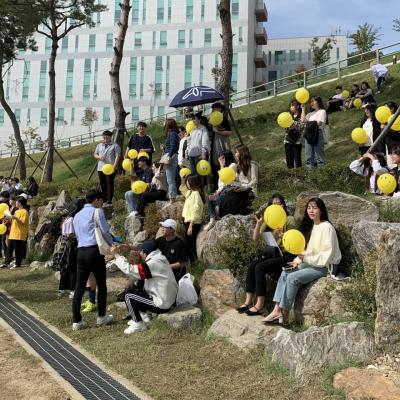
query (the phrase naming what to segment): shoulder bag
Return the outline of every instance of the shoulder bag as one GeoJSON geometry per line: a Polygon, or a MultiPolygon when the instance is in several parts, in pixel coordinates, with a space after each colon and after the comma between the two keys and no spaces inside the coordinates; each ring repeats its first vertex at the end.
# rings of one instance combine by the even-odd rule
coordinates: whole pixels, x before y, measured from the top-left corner
{"type": "Polygon", "coordinates": [[[95,235],[100,254],[105,256],[106,255],[110,255],[111,253],[111,246],[104,237],[100,227],[99,213],[99,209],[96,209],[94,213],[94,217],[95,235]]]}

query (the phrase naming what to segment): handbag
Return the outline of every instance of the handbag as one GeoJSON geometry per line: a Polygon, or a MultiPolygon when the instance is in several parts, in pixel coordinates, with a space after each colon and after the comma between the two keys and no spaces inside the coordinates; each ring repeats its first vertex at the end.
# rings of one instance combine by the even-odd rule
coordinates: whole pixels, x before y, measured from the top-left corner
{"type": "Polygon", "coordinates": [[[304,136],[307,141],[310,145],[314,146],[318,143],[319,135],[319,127],[317,122],[315,121],[311,121],[307,122],[304,134],[304,136]]]}
{"type": "Polygon", "coordinates": [[[108,243],[106,239],[104,237],[100,227],[99,213],[99,209],[96,209],[94,213],[94,217],[95,235],[100,254],[104,256],[112,254],[111,253],[111,248],[112,244],[108,243]]]}
{"type": "Polygon", "coordinates": [[[167,154],[169,153],[164,153],[166,154],[163,154],[160,160],[160,163],[166,165],[170,165],[171,163],[171,157],[167,154]]]}

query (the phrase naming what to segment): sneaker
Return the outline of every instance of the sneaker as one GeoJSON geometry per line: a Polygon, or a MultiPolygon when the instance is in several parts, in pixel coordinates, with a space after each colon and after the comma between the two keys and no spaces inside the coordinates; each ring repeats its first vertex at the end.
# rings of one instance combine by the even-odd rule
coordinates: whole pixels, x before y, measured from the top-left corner
{"type": "MultiPolygon", "coordinates": [[[[142,316],[142,321],[146,324],[150,323],[150,319],[147,313],[140,312],[141,318],[142,316]]],[[[127,326],[131,326],[137,323],[137,321],[136,323],[133,319],[129,320],[127,324],[129,325],[127,326]]]]}
{"type": "Polygon", "coordinates": [[[215,219],[211,219],[207,225],[206,225],[204,229],[205,231],[209,231],[212,227],[213,228],[216,223],[216,220],[215,219]]]}
{"type": "Polygon", "coordinates": [[[14,267],[16,265],[16,261],[14,259],[10,264],[10,268],[14,267]]]}
{"type": "Polygon", "coordinates": [[[128,334],[127,335],[138,332],[146,331],[148,329],[143,321],[140,322],[133,322],[129,327],[124,330],[124,334],[128,334]]]}
{"type": "Polygon", "coordinates": [[[129,217],[137,216],[138,214],[138,212],[136,211],[132,211],[129,215],[129,217]]]}
{"type": "Polygon", "coordinates": [[[96,324],[99,328],[99,326],[107,325],[111,323],[113,319],[113,315],[106,315],[102,317],[97,317],[96,324]]]}
{"type": "Polygon", "coordinates": [[[93,311],[97,309],[96,304],[94,304],[90,302],[88,302],[86,306],[85,305],[85,309],[84,307],[81,312],[84,313],[88,313],[93,311]]]}
{"type": "Polygon", "coordinates": [[[65,294],[66,296],[66,291],[64,290],[58,290],[57,294],[58,298],[60,298],[64,296],[65,294]]]}
{"type": "Polygon", "coordinates": [[[16,264],[10,264],[10,269],[14,269],[19,268],[16,264]]]}
{"type": "Polygon", "coordinates": [[[86,328],[87,324],[84,320],[81,320],[81,322],[75,323],[73,323],[72,328],[73,331],[76,331],[81,330],[85,328],[86,328]]]}
{"type": "Polygon", "coordinates": [[[69,299],[73,299],[74,295],[74,291],[70,291],[69,295],[69,299]]]}

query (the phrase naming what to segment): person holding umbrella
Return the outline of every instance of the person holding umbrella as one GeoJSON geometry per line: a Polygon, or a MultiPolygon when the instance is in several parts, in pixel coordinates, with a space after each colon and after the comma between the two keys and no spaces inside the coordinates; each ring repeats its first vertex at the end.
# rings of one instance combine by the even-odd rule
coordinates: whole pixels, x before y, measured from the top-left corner
{"type": "Polygon", "coordinates": [[[192,119],[196,127],[192,131],[188,139],[187,150],[188,158],[189,156],[190,167],[192,174],[198,175],[196,168],[197,163],[201,159],[207,159],[208,154],[209,150],[209,144],[208,123],[207,119],[203,116],[201,111],[193,114],[192,119]]]}

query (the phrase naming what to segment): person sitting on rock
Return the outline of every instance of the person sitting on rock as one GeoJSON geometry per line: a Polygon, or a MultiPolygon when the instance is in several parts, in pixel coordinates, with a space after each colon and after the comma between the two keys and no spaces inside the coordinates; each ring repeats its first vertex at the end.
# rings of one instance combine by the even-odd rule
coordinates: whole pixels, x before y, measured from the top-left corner
{"type": "Polygon", "coordinates": [[[186,267],[189,259],[184,241],[176,235],[177,224],[175,220],[172,219],[168,219],[160,223],[162,230],[162,236],[156,239],[157,246],[165,257],[166,257],[173,271],[177,283],[187,272],[186,267]]]}
{"type": "Polygon", "coordinates": [[[139,252],[133,252],[133,262],[128,261],[124,256],[120,255],[121,250],[133,250],[130,246],[125,244],[121,245],[114,245],[111,252],[116,256],[115,263],[121,271],[137,282],[141,280],[141,284],[126,290],[125,299],[126,305],[132,319],[128,324],[128,328],[124,330],[125,335],[143,331],[147,329],[141,314],[149,311],[153,313],[160,314],[168,312],[175,302],[178,290],[178,286],[170,265],[168,261],[158,248],[155,241],[147,241],[139,246],[139,252]],[[143,290],[138,289],[143,286],[143,290]]]}
{"type": "Polygon", "coordinates": [[[276,280],[288,262],[294,261],[295,256],[287,252],[282,246],[281,240],[284,232],[297,227],[293,216],[289,216],[284,198],[279,193],[275,193],[269,200],[267,206],[275,204],[280,205],[285,211],[288,216],[284,228],[272,230],[263,223],[263,217],[261,213],[255,213],[256,224],[253,233],[253,240],[258,241],[261,235],[266,235],[266,239],[267,245],[262,255],[251,262],[248,268],[246,278],[246,297],[245,302],[236,310],[240,313],[245,313],[250,316],[261,315],[261,311],[264,307],[266,294],[266,274],[273,275],[276,280]],[[256,302],[253,306],[253,297],[256,293],[256,302]]]}
{"type": "Polygon", "coordinates": [[[305,251],[299,255],[292,261],[288,262],[287,266],[282,272],[277,285],[273,300],[276,304],[273,310],[263,321],[263,323],[274,323],[285,324],[291,308],[294,303],[299,288],[318,279],[326,276],[328,272],[333,274],[341,259],[341,253],[335,229],[329,221],[328,214],[325,204],[320,198],[314,197],[307,202],[304,215],[300,229],[306,238],[307,244],[305,251]]]}

